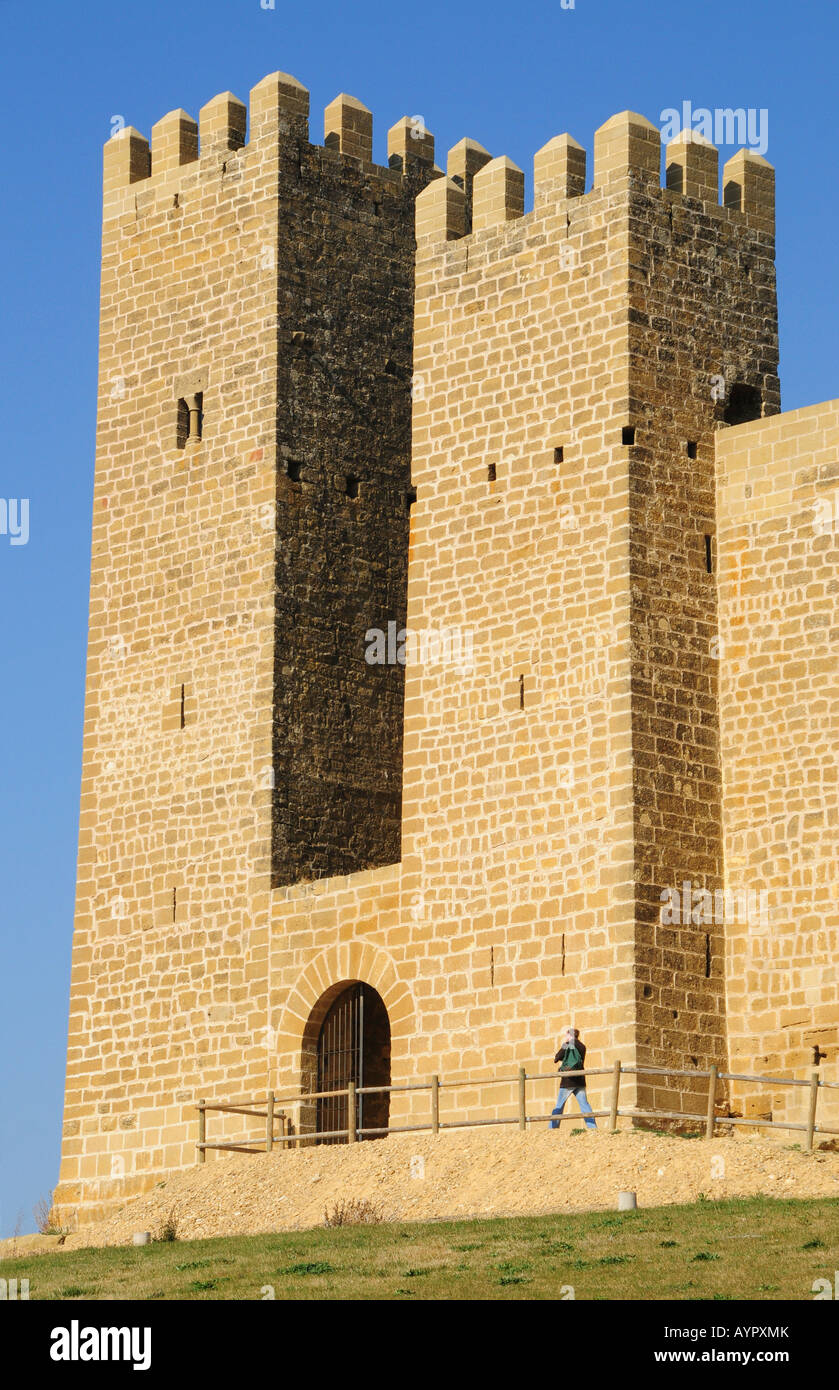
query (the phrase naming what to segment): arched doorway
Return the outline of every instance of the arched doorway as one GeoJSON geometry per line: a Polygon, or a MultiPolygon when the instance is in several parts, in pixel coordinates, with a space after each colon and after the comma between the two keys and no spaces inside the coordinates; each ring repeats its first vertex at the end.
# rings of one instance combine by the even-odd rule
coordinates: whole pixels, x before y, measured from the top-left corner
{"type": "MultiPolygon", "coordinates": [[[[321,1024],[317,1045],[317,1092],[345,1089],[352,1080],[358,1088],[390,1085],[391,1042],[389,1017],[381,996],[370,985],[356,982],[345,987],[332,1002],[321,1024]]],[[[358,1131],[387,1129],[390,1097],[388,1091],[357,1096],[356,1127],[358,1131]]],[[[346,1096],[336,1096],[317,1100],[317,1132],[347,1131],[349,1121],[346,1096]]],[[[385,1137],[374,1133],[359,1133],[361,1139],[385,1137]]],[[[318,1142],[337,1143],[347,1142],[338,1136],[318,1142]]]]}

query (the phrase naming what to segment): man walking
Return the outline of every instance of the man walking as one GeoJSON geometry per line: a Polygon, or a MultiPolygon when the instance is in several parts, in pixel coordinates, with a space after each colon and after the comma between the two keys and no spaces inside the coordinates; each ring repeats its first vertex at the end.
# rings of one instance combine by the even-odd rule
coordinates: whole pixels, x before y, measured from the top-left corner
{"type": "MultiPolygon", "coordinates": [[[[556,1105],[551,1114],[555,1116],[561,1115],[567,1101],[572,1094],[576,1096],[581,1111],[584,1115],[586,1127],[596,1130],[596,1123],[587,1097],[585,1075],[569,1076],[563,1081],[564,1074],[568,1072],[583,1072],[586,1048],[580,1040],[579,1030],[569,1027],[565,1031],[562,1043],[554,1058],[554,1062],[560,1064],[560,1088],[556,1105]]],[[[559,1128],[559,1120],[552,1119],[549,1128],[554,1129],[559,1128]]]]}

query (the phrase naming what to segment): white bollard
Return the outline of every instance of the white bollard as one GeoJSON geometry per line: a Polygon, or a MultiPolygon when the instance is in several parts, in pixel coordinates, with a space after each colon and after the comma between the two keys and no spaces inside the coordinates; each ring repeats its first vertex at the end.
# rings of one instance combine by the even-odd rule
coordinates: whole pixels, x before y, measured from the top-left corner
{"type": "Polygon", "coordinates": [[[133,1235],[133,1246],[143,1246],[151,1243],[151,1233],[146,1231],[147,1232],[135,1232],[133,1235]]]}
{"type": "Polygon", "coordinates": [[[618,1211],[636,1210],[637,1206],[637,1199],[635,1191],[621,1191],[618,1195],[618,1211]]]}

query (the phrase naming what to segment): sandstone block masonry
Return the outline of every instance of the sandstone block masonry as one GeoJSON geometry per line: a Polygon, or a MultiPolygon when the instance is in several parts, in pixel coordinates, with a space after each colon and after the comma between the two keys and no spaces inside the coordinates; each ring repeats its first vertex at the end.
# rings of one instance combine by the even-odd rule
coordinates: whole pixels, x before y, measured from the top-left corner
{"type": "MultiPolygon", "coordinates": [[[[839,572],[839,403],[834,401],[732,429],[718,438],[720,729],[724,771],[723,821],[727,887],[732,894],[747,886],[764,897],[766,912],[739,917],[726,928],[727,1009],[732,1070],[773,1076],[804,1075],[817,1066],[825,1080],[839,1083],[839,772],[835,752],[839,735],[839,572]]],[[[785,1090],[767,1085],[763,1092],[737,1087],[738,1105],[778,1119],[797,1120],[801,1109],[785,1090]]],[[[819,1104],[824,1123],[839,1127],[839,1091],[827,1091],[819,1104]]]]}
{"type": "MultiPolygon", "coordinates": [[[[477,1118],[509,1110],[510,1096],[487,1084],[494,1074],[546,1068],[562,1025],[574,1020],[598,1063],[678,1065],[686,1076],[636,1090],[643,1101],[699,1113],[705,1089],[690,1073],[729,1062],[726,995],[738,1058],[759,1029],[764,1054],[805,1068],[808,1030],[834,1027],[828,1003],[803,974],[794,1034],[783,1031],[780,973],[763,973],[757,1018],[738,977],[738,937],[719,922],[663,920],[662,895],[686,881],[711,894],[730,883],[728,855],[749,816],[776,818],[783,787],[756,797],[740,746],[725,645],[738,521],[732,480],[751,470],[750,436],[779,412],[771,166],[744,152],[725,165],[721,203],[716,149],[684,137],[667,147],[663,188],[659,131],[633,112],[613,117],[596,134],[590,191],[583,146],[560,134],[535,155],[533,210],[526,212],[524,172],[466,139],[436,168],[431,134],[407,117],[389,131],[387,168],[374,163],[371,112],[344,93],[326,108],[323,146],[308,142],[308,93],[293,77],[274,73],[243,103],[225,92],[192,117],[172,111],[144,138],[129,128],[105,145],[100,375],[80,847],[59,1213],[85,1221],[195,1159],[195,1101],[315,1090],[326,1017],[356,981],[372,987],[387,1009],[391,1082],[470,1077],[460,1102],[477,1118]],[[456,634],[409,663],[367,660],[369,630],[398,634],[456,634]]],[[[812,777],[802,736],[787,746],[787,780],[806,814],[822,814],[829,857],[831,779],[812,777]]],[[[752,728],[778,724],[775,690],[754,678],[752,728]]],[[[428,1101],[404,1090],[391,1098],[390,1123],[416,1123],[428,1101]]],[[[780,697],[796,733],[803,690],[791,668],[780,697]]],[[[775,559],[764,533],[752,537],[755,584],[775,559]]],[[[807,928],[835,971],[836,938],[813,920],[807,928]]],[[[219,1139],[242,1134],[235,1117],[213,1122],[219,1139]]],[[[289,1119],[305,1130],[317,1114],[304,1104],[289,1119]]]]}
{"type": "MultiPolygon", "coordinates": [[[[746,395],[758,415],[779,409],[770,181],[754,197],[742,179],[737,202],[727,165],[728,207],[718,205],[717,152],[704,143],[677,141],[667,149],[668,189],[660,188],[660,133],[642,118],[625,112],[597,131],[592,191],[583,195],[585,153],[566,137],[536,154],[534,212],[522,217],[519,186],[507,160],[492,160],[474,175],[471,217],[464,189],[435,182],[418,199],[415,371],[427,387],[415,403],[413,471],[417,486],[408,622],[469,625],[479,634],[475,672],[456,684],[448,672],[410,671],[407,685],[402,866],[424,901],[440,902],[438,933],[463,941],[464,912],[451,910],[468,864],[482,907],[470,919],[476,959],[517,955],[506,996],[497,990],[491,1014],[502,1035],[533,1041],[572,1010],[601,1056],[633,1054],[646,1065],[725,1066],[724,941],[721,928],[662,925],[661,889],[687,879],[710,889],[722,885],[721,788],[715,661],[716,587],[712,564],[715,525],[714,439],[732,403],[746,395]],[[494,208],[494,225],[479,232],[478,206],[494,208]],[[698,159],[709,180],[699,188],[692,172],[698,159]],[[721,378],[730,383],[725,399],[713,386],[721,378]]],[[[665,1110],[701,1104],[696,1089],[661,1084],[646,1097],[665,1110]]],[[[453,1016],[468,1018],[471,981],[464,979],[453,1016]]]]}

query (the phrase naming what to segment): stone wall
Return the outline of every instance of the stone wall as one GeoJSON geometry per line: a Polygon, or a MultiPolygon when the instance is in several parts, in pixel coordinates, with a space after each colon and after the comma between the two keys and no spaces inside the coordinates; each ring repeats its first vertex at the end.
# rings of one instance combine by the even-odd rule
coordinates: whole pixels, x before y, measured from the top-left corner
{"type": "MultiPolygon", "coordinates": [[[[808,1079],[816,1061],[823,1079],[839,1082],[839,892],[836,869],[839,852],[839,667],[835,651],[839,630],[839,402],[834,401],[733,429],[718,440],[721,742],[725,772],[723,801],[727,888],[732,896],[731,920],[727,925],[727,994],[732,1071],[808,1079]]],[[[803,1123],[806,1116],[805,1090],[734,1086],[735,1110],[803,1123]]],[[[824,1091],[819,1098],[820,1119],[839,1127],[839,1091],[824,1091]]]]}
{"type": "MultiPolygon", "coordinates": [[[[758,415],[779,411],[777,308],[774,265],[774,184],[771,169],[758,156],[738,155],[723,170],[726,206],[720,206],[717,150],[700,138],[675,140],[666,151],[667,189],[659,188],[660,133],[639,118],[626,134],[606,128],[610,139],[630,139],[635,167],[628,189],[630,382],[625,414],[636,441],[630,449],[633,739],[636,865],[638,1060],[645,1065],[725,1069],[725,934],[722,922],[693,920],[692,910],[673,923],[662,921],[662,894],[691,883],[691,895],[722,887],[721,764],[718,727],[714,460],[732,398],[744,387],[751,390],[758,415]]],[[[708,1083],[688,1077],[647,1084],[644,1095],[658,1110],[704,1110],[708,1083]]]]}
{"type": "Polygon", "coordinates": [[[93,1214],[117,1194],[141,1190],[159,1172],[193,1158],[183,1123],[186,1107],[203,1088],[237,1083],[262,1062],[258,1041],[268,1000],[254,977],[251,935],[266,920],[270,799],[275,465],[276,267],[266,255],[275,225],[279,112],[278,89],[268,81],[253,93],[250,142],[243,147],[245,108],[227,96],[203,108],[200,155],[195,122],[181,111],[166,116],[152,131],[151,173],[148,144],[130,128],[105,145],[99,393],[79,860],[59,1210],[93,1214]],[[184,406],[199,394],[203,411],[201,435],[185,440],[184,406]]]}
{"type": "MultiPolygon", "coordinates": [[[[409,666],[406,687],[402,882],[412,924],[404,962],[420,1018],[411,1058],[418,1072],[456,1069],[477,1077],[550,1069],[560,1029],[571,1020],[583,1031],[593,1067],[633,1061],[632,830],[629,659],[629,555],[627,451],[619,443],[626,364],[625,214],[621,194],[608,183],[583,196],[585,152],[562,138],[536,155],[535,210],[522,216],[522,174],[501,156],[474,174],[471,204],[454,179],[434,183],[418,200],[415,372],[423,387],[414,408],[412,566],[409,578],[409,626],[419,632],[458,633],[472,661],[429,659],[409,666]]],[[[482,1114],[510,1107],[510,1096],[483,1096],[482,1114]]]]}
{"type": "Polygon", "coordinates": [[[403,150],[423,156],[407,160],[405,174],[372,166],[372,117],[360,104],[344,96],[327,110],[327,148],[309,145],[303,134],[281,146],[278,191],[277,519],[276,620],[274,706],[274,791],[273,883],[344,874],[400,859],[403,670],[363,660],[369,629],[404,628],[408,561],[414,233],[413,200],[430,173],[434,142],[404,130],[403,150]]]}

